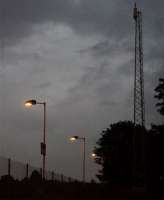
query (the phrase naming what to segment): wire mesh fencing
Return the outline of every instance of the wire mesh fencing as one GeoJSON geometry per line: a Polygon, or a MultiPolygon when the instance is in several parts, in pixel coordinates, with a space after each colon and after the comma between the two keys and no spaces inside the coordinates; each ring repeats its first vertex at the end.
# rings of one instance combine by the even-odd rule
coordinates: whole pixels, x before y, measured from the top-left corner
{"type": "MultiPolygon", "coordinates": [[[[9,176],[16,180],[18,180],[20,181],[26,178],[30,178],[33,172],[36,172],[37,170],[38,174],[42,175],[42,168],[36,167],[33,166],[28,163],[24,163],[17,161],[13,160],[9,158],[1,157],[0,155],[0,178],[4,177],[5,176],[9,176]]],[[[77,180],[70,177],[65,176],[62,174],[55,173],[54,171],[46,170],[45,173],[45,178],[46,180],[50,180],[58,182],[76,182],[77,180]]]]}

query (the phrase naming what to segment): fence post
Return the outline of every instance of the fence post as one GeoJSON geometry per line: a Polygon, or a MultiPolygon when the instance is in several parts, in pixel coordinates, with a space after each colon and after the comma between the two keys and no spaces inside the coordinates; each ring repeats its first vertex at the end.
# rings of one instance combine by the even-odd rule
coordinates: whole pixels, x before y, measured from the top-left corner
{"type": "Polygon", "coordinates": [[[52,170],[51,177],[52,181],[54,181],[54,172],[52,170]]]}
{"type": "Polygon", "coordinates": [[[26,178],[28,178],[29,174],[29,166],[27,162],[26,167],[26,178]]]}
{"type": "Polygon", "coordinates": [[[11,176],[11,160],[12,159],[8,158],[8,176],[11,176]]]}

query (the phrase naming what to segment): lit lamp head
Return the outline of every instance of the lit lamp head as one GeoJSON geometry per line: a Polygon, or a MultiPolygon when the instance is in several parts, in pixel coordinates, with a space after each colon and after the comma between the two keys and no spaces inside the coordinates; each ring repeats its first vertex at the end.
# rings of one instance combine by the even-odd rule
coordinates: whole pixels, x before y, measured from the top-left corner
{"type": "Polygon", "coordinates": [[[26,101],[25,104],[26,107],[30,107],[37,104],[36,100],[31,99],[31,100],[26,101]]]}
{"type": "Polygon", "coordinates": [[[70,141],[74,141],[78,139],[80,137],[76,136],[72,136],[71,138],[70,136],[70,141]]]}
{"type": "Polygon", "coordinates": [[[91,154],[92,158],[96,158],[96,154],[94,153],[91,154]]]}

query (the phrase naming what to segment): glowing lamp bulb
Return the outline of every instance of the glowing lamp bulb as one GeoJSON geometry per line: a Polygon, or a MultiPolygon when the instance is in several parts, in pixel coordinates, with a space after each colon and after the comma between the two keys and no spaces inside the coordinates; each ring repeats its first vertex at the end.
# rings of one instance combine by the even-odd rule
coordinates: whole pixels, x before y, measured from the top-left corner
{"type": "Polygon", "coordinates": [[[32,105],[32,103],[28,102],[26,102],[25,105],[27,107],[31,107],[32,105]]]}
{"type": "Polygon", "coordinates": [[[75,141],[77,139],[74,137],[72,137],[71,136],[70,141],[75,141]]]}
{"type": "Polygon", "coordinates": [[[91,154],[94,159],[96,156],[96,155],[97,154],[93,153],[91,154]]]}

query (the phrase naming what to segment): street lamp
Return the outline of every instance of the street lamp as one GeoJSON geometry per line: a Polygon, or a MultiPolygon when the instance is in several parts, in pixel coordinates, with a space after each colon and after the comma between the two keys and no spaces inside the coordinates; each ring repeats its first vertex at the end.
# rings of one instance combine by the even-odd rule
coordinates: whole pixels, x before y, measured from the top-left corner
{"type": "Polygon", "coordinates": [[[85,184],[85,145],[86,147],[85,142],[85,137],[73,136],[71,138],[70,136],[70,141],[74,141],[73,142],[77,140],[82,140],[83,142],[83,169],[82,167],[83,170],[83,174],[82,172],[83,176],[83,181],[85,184]]]}
{"type": "Polygon", "coordinates": [[[42,166],[43,179],[45,179],[45,166],[46,150],[46,102],[39,102],[33,99],[26,101],[25,104],[26,107],[30,107],[34,105],[41,104],[39,105],[43,105],[44,111],[44,117],[43,132],[43,142],[41,142],[41,154],[43,157],[43,168],[42,166]]]}

